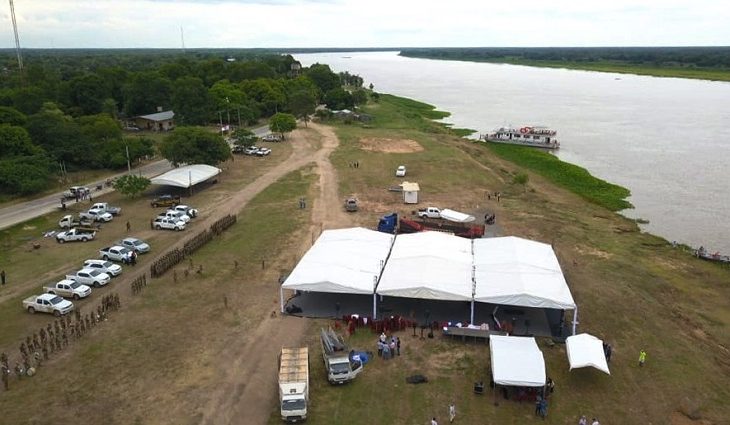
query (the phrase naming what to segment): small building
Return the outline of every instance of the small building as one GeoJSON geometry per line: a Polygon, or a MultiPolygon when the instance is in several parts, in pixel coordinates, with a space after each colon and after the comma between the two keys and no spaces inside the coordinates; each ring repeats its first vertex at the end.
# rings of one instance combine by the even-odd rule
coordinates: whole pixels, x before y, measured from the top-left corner
{"type": "Polygon", "coordinates": [[[404,182],[401,184],[403,196],[403,200],[405,204],[418,204],[418,193],[420,189],[418,183],[410,182],[404,182]]]}
{"type": "Polygon", "coordinates": [[[164,111],[151,114],[134,117],[133,120],[136,126],[143,130],[154,131],[168,131],[174,129],[174,113],[171,109],[170,111],[164,111]]]}
{"type": "Polygon", "coordinates": [[[296,61],[291,63],[290,68],[290,76],[292,77],[296,77],[300,75],[301,74],[302,66],[300,62],[296,61]]]}

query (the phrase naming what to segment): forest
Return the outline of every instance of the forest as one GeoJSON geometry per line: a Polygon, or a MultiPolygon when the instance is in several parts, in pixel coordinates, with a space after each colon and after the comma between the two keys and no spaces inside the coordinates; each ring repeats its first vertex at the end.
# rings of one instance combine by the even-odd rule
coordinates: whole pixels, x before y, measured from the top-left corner
{"type": "Polygon", "coordinates": [[[226,50],[134,49],[40,49],[23,51],[23,70],[19,69],[15,51],[6,49],[0,52],[0,198],[43,192],[62,172],[87,169],[120,169],[127,165],[127,149],[131,161],[154,154],[157,142],[130,125],[130,118],[162,111],[174,110],[176,127],[230,124],[232,128],[253,125],[279,112],[287,112],[298,117],[313,113],[316,104],[325,103],[333,109],[349,108],[363,99],[362,78],[348,73],[335,74],[327,65],[317,64],[305,69],[291,56],[264,50],[226,50]]]}

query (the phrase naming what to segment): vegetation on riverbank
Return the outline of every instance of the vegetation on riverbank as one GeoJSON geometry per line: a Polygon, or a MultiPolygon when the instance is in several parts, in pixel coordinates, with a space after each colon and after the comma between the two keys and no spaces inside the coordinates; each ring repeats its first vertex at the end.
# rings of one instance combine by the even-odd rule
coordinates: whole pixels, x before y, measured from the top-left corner
{"type": "Polygon", "coordinates": [[[561,68],[605,72],[656,76],[661,77],[700,79],[720,81],[730,81],[730,47],[666,47],[626,48],[615,48],[433,48],[405,49],[400,52],[401,56],[447,60],[499,63],[540,67],[561,68]]]}

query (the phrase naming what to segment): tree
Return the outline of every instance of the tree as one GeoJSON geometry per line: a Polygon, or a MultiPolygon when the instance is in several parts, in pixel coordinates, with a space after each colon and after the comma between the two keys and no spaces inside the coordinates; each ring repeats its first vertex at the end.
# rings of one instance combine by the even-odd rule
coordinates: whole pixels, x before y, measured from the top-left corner
{"type": "Polygon", "coordinates": [[[144,177],[135,175],[125,175],[116,179],[113,186],[117,191],[128,197],[135,197],[148,188],[151,182],[150,180],[144,177]]]}
{"type": "Polygon", "coordinates": [[[83,114],[89,115],[101,112],[105,100],[110,97],[111,93],[104,84],[104,80],[95,74],[88,74],[83,76],[74,78],[70,83],[70,100],[74,106],[79,107],[83,114]]]}
{"type": "Polygon", "coordinates": [[[133,116],[154,113],[157,107],[168,108],[171,103],[171,82],[167,79],[154,72],[144,72],[133,75],[130,83],[126,85],[123,91],[125,99],[125,110],[128,116],[133,116]]]}
{"type": "Polygon", "coordinates": [[[312,64],[305,72],[305,75],[315,83],[323,94],[340,86],[340,77],[332,71],[328,65],[320,64],[312,64]]]}
{"type": "Polygon", "coordinates": [[[172,96],[172,106],[176,114],[176,118],[181,125],[203,125],[208,122],[212,114],[211,104],[207,88],[199,78],[191,77],[181,77],[175,81],[172,96]]]}
{"type": "Polygon", "coordinates": [[[339,87],[325,93],[324,100],[328,108],[332,110],[340,110],[354,107],[353,98],[349,92],[339,87]]]}
{"type": "Polygon", "coordinates": [[[54,159],[72,164],[83,164],[91,148],[87,143],[88,139],[81,137],[79,125],[69,116],[65,115],[54,103],[46,102],[39,112],[29,117],[26,127],[34,143],[44,148],[54,159]]]}
{"type": "Polygon", "coordinates": [[[256,142],[258,138],[253,132],[247,129],[243,128],[239,128],[233,132],[234,144],[237,146],[242,146],[246,147],[253,146],[256,142]]]}
{"type": "Polygon", "coordinates": [[[199,127],[177,127],[172,134],[168,136],[160,143],[159,148],[161,155],[170,161],[173,165],[178,166],[181,164],[202,164],[215,165],[230,158],[231,154],[230,148],[220,135],[199,127]]]}
{"type": "Polygon", "coordinates": [[[289,108],[295,117],[302,119],[304,122],[306,128],[309,116],[315,112],[316,104],[316,100],[314,94],[308,91],[302,90],[292,94],[289,99],[289,108]]]}
{"type": "Polygon", "coordinates": [[[43,190],[47,186],[51,171],[51,161],[42,149],[32,144],[30,137],[24,128],[16,126],[0,125],[0,193],[11,194],[32,194],[43,190]]]}
{"type": "Polygon", "coordinates": [[[27,116],[14,108],[5,106],[0,106],[0,124],[8,124],[16,126],[24,126],[27,120],[27,116]]]}
{"type": "Polygon", "coordinates": [[[357,105],[361,105],[366,103],[367,101],[367,93],[362,89],[356,89],[352,94],[352,99],[354,104],[357,105]]]}
{"type": "Polygon", "coordinates": [[[277,113],[271,117],[269,123],[269,127],[272,132],[279,132],[284,140],[286,133],[293,131],[296,127],[296,119],[293,115],[284,113],[277,113]]]}

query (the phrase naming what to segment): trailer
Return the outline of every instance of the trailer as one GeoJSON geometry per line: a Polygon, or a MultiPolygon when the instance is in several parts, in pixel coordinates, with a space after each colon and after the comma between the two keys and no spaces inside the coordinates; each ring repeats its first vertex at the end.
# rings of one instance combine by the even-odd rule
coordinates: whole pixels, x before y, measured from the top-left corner
{"type": "Polygon", "coordinates": [[[408,219],[399,217],[397,213],[392,213],[382,217],[379,221],[377,230],[381,232],[394,234],[399,232],[404,234],[425,231],[437,231],[449,233],[462,237],[472,239],[484,237],[485,229],[484,225],[461,223],[454,222],[446,220],[416,219],[408,219]]]}
{"type": "Polygon", "coordinates": [[[306,420],[307,416],[309,385],[309,364],[308,347],[301,347],[299,348],[282,348],[279,358],[279,382],[280,410],[281,416],[283,421],[294,423],[306,420]]]}

